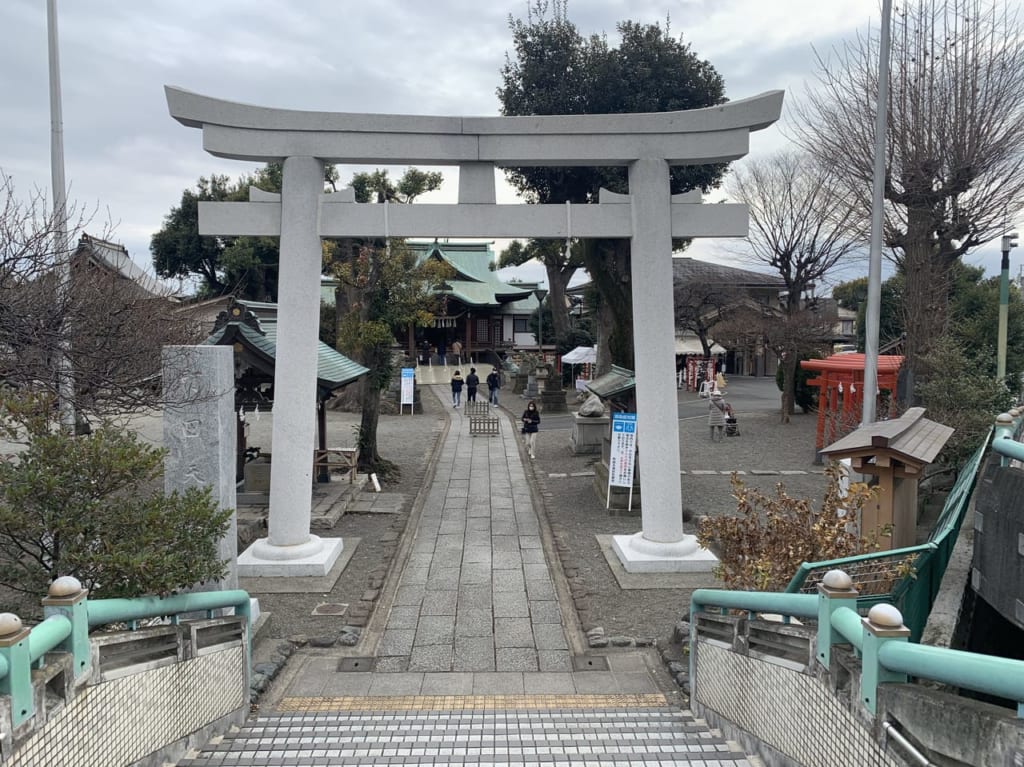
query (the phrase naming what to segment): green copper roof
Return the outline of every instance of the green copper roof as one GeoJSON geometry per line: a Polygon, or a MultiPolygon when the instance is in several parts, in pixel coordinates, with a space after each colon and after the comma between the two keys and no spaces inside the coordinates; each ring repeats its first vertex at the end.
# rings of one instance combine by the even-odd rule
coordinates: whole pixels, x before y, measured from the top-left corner
{"type": "Polygon", "coordinates": [[[469,306],[496,306],[532,295],[532,288],[516,286],[503,282],[489,267],[495,255],[487,242],[452,243],[446,242],[422,242],[408,241],[407,245],[417,256],[421,262],[429,258],[437,258],[449,264],[456,272],[455,277],[447,281],[450,288],[447,294],[469,306]]]}
{"type": "MultiPolygon", "coordinates": [[[[248,347],[272,366],[276,360],[276,320],[265,318],[255,320],[260,329],[250,326],[254,318],[248,321],[231,321],[210,335],[204,343],[212,345],[230,345],[237,341],[248,347]]],[[[354,381],[369,371],[363,366],[351,360],[322,342],[318,342],[317,383],[319,387],[328,391],[338,388],[354,381]]]]}

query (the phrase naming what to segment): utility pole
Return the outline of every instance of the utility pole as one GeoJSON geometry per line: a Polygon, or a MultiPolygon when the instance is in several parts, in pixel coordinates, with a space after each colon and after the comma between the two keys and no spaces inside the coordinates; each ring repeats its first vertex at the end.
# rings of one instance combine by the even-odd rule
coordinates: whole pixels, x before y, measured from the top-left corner
{"type": "Polygon", "coordinates": [[[1002,237],[1001,242],[1002,259],[1001,264],[1000,291],[1000,302],[998,320],[997,358],[997,381],[1004,381],[1006,372],[1007,336],[1009,292],[1009,251],[1018,245],[1017,232],[1010,232],[1002,237]]]}

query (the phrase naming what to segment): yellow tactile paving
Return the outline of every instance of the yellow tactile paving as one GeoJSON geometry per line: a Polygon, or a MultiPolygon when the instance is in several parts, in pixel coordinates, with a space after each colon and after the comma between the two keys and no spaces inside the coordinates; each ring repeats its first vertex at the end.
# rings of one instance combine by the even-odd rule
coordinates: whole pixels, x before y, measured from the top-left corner
{"type": "Polygon", "coordinates": [[[538,709],[582,709],[638,707],[657,707],[669,705],[665,695],[658,694],[581,694],[565,695],[551,694],[529,695],[486,695],[364,696],[321,697],[284,697],[275,708],[279,713],[323,713],[335,711],[358,711],[461,710],[538,709]]]}

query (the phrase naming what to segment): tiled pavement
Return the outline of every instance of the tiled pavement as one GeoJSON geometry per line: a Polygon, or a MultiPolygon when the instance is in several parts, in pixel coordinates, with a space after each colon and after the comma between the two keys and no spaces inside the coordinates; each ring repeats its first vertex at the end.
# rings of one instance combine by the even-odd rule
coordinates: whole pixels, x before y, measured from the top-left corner
{"type": "Polygon", "coordinates": [[[410,519],[416,533],[395,584],[391,604],[377,607],[388,614],[373,652],[372,671],[354,670],[341,656],[296,654],[290,661],[285,688],[238,732],[213,742],[178,765],[336,765],[377,764],[613,767],[623,766],[750,765],[749,759],[664,695],[648,667],[649,658],[635,652],[578,659],[582,646],[571,611],[563,615],[556,580],[545,556],[544,532],[534,504],[516,433],[503,413],[498,437],[470,436],[467,417],[448,403],[446,387],[432,389],[453,414],[422,509],[410,519]]]}

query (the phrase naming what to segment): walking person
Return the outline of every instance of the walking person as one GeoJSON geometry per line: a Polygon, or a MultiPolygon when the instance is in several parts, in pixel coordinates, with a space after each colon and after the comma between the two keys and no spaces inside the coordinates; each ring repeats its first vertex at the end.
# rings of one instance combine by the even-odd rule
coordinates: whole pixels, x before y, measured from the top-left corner
{"type": "Polygon", "coordinates": [[[465,380],[467,395],[466,399],[467,403],[471,402],[475,403],[477,391],[479,384],[479,378],[476,373],[476,368],[471,368],[469,374],[465,380]]]}
{"type": "Polygon", "coordinates": [[[498,406],[498,392],[500,388],[500,375],[496,367],[487,376],[486,381],[488,388],[488,403],[493,406],[498,406]]]}
{"type": "Polygon", "coordinates": [[[453,375],[450,382],[452,395],[453,407],[458,408],[461,402],[461,395],[464,383],[464,381],[459,370],[456,370],[453,375]]]}
{"type": "Polygon", "coordinates": [[[726,415],[731,413],[731,407],[725,401],[722,394],[716,391],[711,395],[708,408],[709,410],[709,417],[708,422],[712,441],[722,441],[724,434],[724,430],[726,423],[726,415]]]}
{"type": "Polygon", "coordinates": [[[462,358],[462,351],[463,347],[461,342],[457,339],[451,344],[451,353],[455,358],[457,364],[461,364],[462,358]]]}
{"type": "Polygon", "coordinates": [[[530,400],[522,416],[522,430],[526,447],[530,458],[535,459],[535,446],[537,434],[539,430],[540,416],[536,404],[534,400],[530,400]]]}

